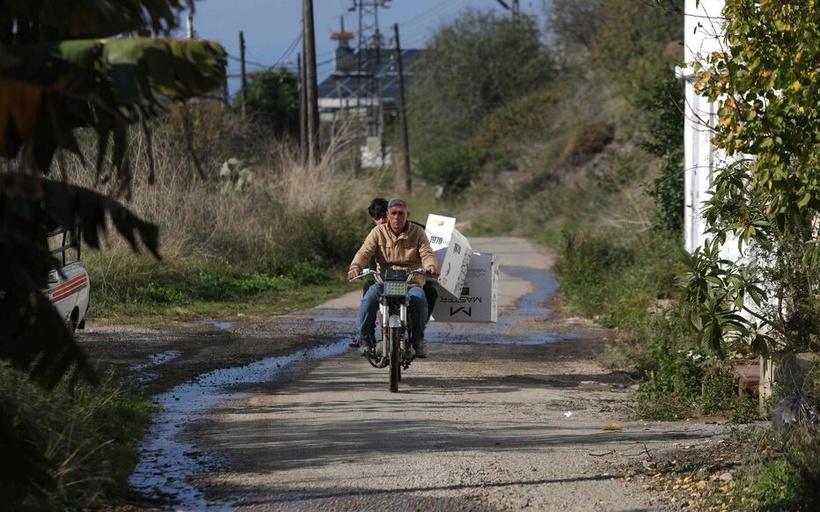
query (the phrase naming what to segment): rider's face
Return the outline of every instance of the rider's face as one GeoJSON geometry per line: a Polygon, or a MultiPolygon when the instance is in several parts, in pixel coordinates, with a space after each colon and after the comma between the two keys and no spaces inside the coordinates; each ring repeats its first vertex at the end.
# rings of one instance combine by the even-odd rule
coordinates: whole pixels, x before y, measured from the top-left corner
{"type": "Polygon", "coordinates": [[[387,221],[390,227],[395,233],[399,233],[404,229],[409,213],[403,206],[395,206],[389,210],[387,217],[387,221]]]}
{"type": "Polygon", "coordinates": [[[387,223],[388,219],[387,218],[387,214],[382,215],[384,216],[378,217],[374,217],[373,220],[376,225],[379,225],[387,223]]]}

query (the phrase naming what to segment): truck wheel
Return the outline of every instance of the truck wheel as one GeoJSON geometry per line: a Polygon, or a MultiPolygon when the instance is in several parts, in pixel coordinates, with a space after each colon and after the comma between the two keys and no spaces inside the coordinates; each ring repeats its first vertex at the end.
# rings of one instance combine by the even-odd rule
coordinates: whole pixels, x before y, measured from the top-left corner
{"type": "Polygon", "coordinates": [[[69,329],[72,336],[76,336],[76,332],[78,327],[79,321],[78,323],[79,315],[79,308],[74,308],[70,316],[69,325],[69,329]]]}

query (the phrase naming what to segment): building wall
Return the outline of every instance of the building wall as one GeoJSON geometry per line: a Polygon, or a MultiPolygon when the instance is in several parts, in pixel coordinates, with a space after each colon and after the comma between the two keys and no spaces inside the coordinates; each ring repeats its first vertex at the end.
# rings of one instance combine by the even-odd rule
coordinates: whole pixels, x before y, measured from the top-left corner
{"type": "Polygon", "coordinates": [[[714,169],[724,158],[714,150],[710,142],[711,134],[710,126],[714,126],[716,108],[714,103],[695,93],[693,84],[694,74],[692,63],[711,52],[720,49],[722,40],[721,15],[724,4],[724,0],[685,0],[685,15],[684,67],[678,69],[679,76],[685,80],[685,120],[684,135],[685,157],[685,207],[684,215],[685,249],[691,252],[703,244],[706,237],[704,232],[705,226],[701,212],[711,186],[714,169]]]}

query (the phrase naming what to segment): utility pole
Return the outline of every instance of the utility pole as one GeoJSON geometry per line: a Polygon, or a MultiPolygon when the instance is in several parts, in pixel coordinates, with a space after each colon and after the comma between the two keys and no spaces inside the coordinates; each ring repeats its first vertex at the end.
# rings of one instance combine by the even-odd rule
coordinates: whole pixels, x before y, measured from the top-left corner
{"type": "Polygon", "coordinates": [[[247,80],[245,54],[245,43],[243,31],[239,31],[240,47],[241,83],[241,114],[243,121],[246,119],[247,87],[247,80]]]}
{"type": "Polygon", "coordinates": [[[497,0],[498,2],[503,8],[511,11],[514,18],[518,15],[520,11],[519,0],[511,0],[511,4],[507,4],[504,0],[497,0]]]}
{"type": "Polygon", "coordinates": [[[306,82],[306,86],[308,157],[309,164],[315,164],[318,160],[319,146],[318,84],[317,86],[316,67],[315,36],[314,31],[313,6],[312,0],[303,0],[302,4],[303,10],[303,40],[305,52],[304,63],[306,82]]]}
{"type": "Polygon", "coordinates": [[[398,111],[400,116],[402,127],[403,149],[405,176],[405,184],[407,193],[411,192],[412,186],[412,179],[410,163],[409,144],[408,128],[404,86],[404,77],[398,24],[394,24],[394,29],[395,45],[397,64],[399,91],[399,100],[398,111]]]}
{"type": "MultiPolygon", "coordinates": [[[[299,95],[300,135],[300,160],[303,167],[307,162],[306,158],[308,149],[307,112],[306,84],[305,67],[302,62],[302,54],[297,54],[297,62],[299,81],[299,95]]],[[[304,40],[302,44],[304,46],[304,40]]]]}

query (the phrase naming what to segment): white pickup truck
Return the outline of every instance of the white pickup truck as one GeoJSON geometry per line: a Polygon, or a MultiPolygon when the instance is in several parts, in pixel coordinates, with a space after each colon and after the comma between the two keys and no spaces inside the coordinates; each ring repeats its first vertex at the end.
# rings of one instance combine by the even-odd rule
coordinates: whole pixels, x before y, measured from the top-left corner
{"type": "Polygon", "coordinates": [[[79,226],[72,237],[70,232],[65,230],[55,231],[49,235],[51,252],[60,262],[60,268],[51,270],[48,277],[48,287],[44,292],[56,308],[73,334],[78,329],[83,329],[85,325],[85,318],[89,303],[89,279],[88,274],[80,257],[80,231],[79,226]],[[70,251],[76,258],[70,259],[70,251]]]}

